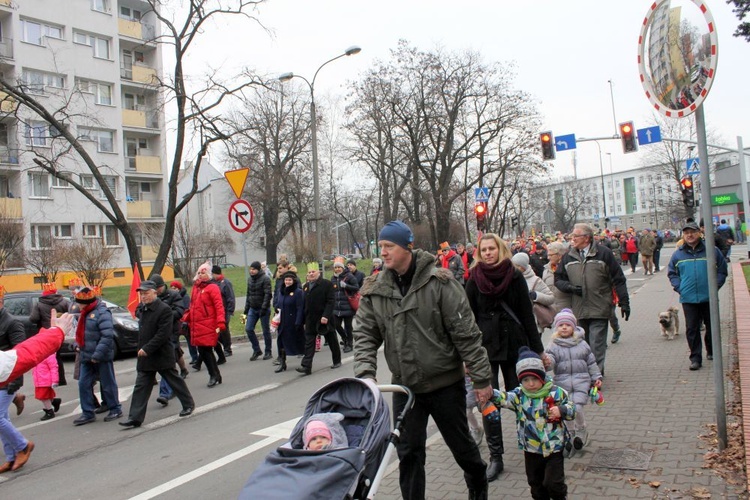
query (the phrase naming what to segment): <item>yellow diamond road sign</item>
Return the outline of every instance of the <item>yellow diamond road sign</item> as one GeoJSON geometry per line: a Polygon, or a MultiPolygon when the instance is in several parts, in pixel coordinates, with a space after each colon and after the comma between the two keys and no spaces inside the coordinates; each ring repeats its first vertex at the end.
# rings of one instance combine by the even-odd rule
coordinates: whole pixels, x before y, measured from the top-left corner
{"type": "Polygon", "coordinates": [[[229,183],[235,195],[238,199],[241,198],[242,192],[246,182],[249,171],[249,168],[242,168],[238,169],[227,171],[223,174],[229,183]]]}

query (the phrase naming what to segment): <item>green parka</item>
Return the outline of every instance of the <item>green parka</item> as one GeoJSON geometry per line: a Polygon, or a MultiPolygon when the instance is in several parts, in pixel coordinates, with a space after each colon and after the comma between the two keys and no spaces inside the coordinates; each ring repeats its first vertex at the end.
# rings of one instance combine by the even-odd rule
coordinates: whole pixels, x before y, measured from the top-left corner
{"type": "Polygon", "coordinates": [[[413,257],[416,261],[416,270],[411,286],[406,295],[402,296],[391,271],[385,271],[368,277],[360,291],[362,296],[354,330],[354,375],[360,378],[376,378],[378,350],[384,343],[386,360],[392,375],[392,383],[405,385],[417,393],[428,393],[464,379],[464,362],[468,368],[476,388],[490,386],[491,370],[486,351],[482,346],[482,335],[474,320],[474,316],[462,287],[453,277],[449,270],[435,268],[435,256],[421,250],[414,250],[413,257]]]}

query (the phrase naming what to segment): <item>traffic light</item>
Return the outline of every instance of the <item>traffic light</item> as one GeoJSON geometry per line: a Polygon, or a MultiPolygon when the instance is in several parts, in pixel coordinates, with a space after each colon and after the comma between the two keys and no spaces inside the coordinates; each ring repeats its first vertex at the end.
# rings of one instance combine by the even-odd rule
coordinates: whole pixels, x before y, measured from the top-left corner
{"type": "Polygon", "coordinates": [[[633,122],[629,120],[629,122],[620,123],[619,127],[623,150],[624,153],[629,153],[638,151],[638,145],[637,140],[635,134],[635,130],[633,122]]]}
{"type": "Polygon", "coordinates": [[[540,138],[543,160],[554,160],[556,157],[556,152],[554,144],[554,137],[551,131],[547,131],[540,134],[540,138]]]}
{"type": "Polygon", "coordinates": [[[694,186],[692,179],[688,176],[683,178],[680,182],[681,183],[681,187],[683,202],[686,207],[695,207],[694,186]]]}
{"type": "Polygon", "coordinates": [[[486,227],[485,220],[487,212],[487,202],[476,202],[474,210],[476,218],[477,228],[478,231],[485,231],[486,227]]]}

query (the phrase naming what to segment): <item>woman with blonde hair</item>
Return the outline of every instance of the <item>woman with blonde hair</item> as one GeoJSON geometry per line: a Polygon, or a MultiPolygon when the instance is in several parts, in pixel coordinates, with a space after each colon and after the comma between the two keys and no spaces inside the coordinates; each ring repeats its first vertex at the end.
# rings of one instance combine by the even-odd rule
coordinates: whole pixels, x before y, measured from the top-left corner
{"type": "MultiPolygon", "coordinates": [[[[479,240],[477,251],[466,287],[466,293],[477,323],[483,335],[483,345],[487,352],[493,375],[492,388],[501,389],[499,382],[501,371],[505,391],[511,390],[519,385],[515,369],[519,347],[527,346],[544,358],[544,348],[536,325],[525,277],[512,265],[510,248],[497,234],[487,233],[479,240]]],[[[503,469],[503,446],[501,421],[483,418],[485,433],[490,453],[490,463],[487,469],[487,477],[489,481],[495,480],[503,469]]]]}

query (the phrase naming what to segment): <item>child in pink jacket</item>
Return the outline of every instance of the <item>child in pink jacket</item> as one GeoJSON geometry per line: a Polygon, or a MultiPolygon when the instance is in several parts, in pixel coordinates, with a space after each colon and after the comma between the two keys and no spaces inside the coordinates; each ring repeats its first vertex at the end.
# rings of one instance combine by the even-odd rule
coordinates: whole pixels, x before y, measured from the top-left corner
{"type": "Polygon", "coordinates": [[[59,411],[61,399],[56,397],[54,387],[57,387],[59,380],[58,364],[54,353],[45,359],[33,368],[33,377],[35,388],[35,398],[43,403],[44,409],[44,414],[41,419],[43,421],[51,419],[55,417],[55,413],[59,411]]]}

